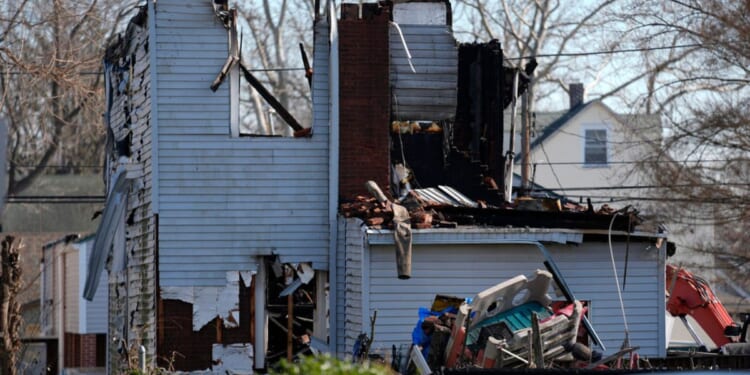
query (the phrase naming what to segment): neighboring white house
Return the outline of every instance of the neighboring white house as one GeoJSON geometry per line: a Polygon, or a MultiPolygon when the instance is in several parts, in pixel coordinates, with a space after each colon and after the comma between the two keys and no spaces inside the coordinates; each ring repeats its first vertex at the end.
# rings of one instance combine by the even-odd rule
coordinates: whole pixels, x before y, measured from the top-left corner
{"type": "Polygon", "coordinates": [[[104,373],[106,353],[108,294],[106,286],[106,273],[100,276],[102,288],[91,301],[85,300],[83,295],[89,258],[94,239],[93,235],[78,239],[78,235],[70,235],[45,245],[43,249],[43,257],[41,271],[41,312],[40,323],[43,336],[57,338],[58,357],[55,361],[61,371],[77,368],[100,368],[100,372],[104,373]]]}
{"type": "MultiPolygon", "coordinates": [[[[535,133],[530,143],[533,182],[559,195],[585,204],[588,197],[596,204],[607,204],[616,209],[631,205],[648,217],[657,217],[658,206],[649,198],[658,197],[658,189],[648,187],[653,185],[641,168],[648,168],[648,163],[637,164],[646,160],[653,148],[661,145],[662,127],[659,115],[617,113],[600,100],[586,101],[583,85],[577,83],[569,85],[570,107],[568,111],[541,113],[537,115],[535,133]]],[[[669,240],[675,243],[677,250],[676,256],[669,261],[699,270],[707,279],[712,280],[713,257],[699,250],[714,242],[714,227],[698,220],[699,214],[693,221],[689,217],[689,210],[685,210],[681,223],[675,223],[661,218],[668,232],[669,240]]],[[[516,133],[517,153],[520,148],[520,133],[516,133]]],[[[520,156],[515,159],[520,164],[520,156]]],[[[517,163],[516,172],[520,171],[517,163]]]]}
{"type": "MultiPolygon", "coordinates": [[[[591,197],[592,201],[599,203],[608,203],[618,208],[628,204],[640,204],[637,200],[624,201],[619,199],[609,202],[609,197],[639,197],[643,192],[639,190],[630,190],[626,187],[640,186],[647,183],[638,171],[636,163],[644,160],[648,150],[646,143],[659,145],[661,140],[661,128],[658,115],[619,115],[600,100],[584,102],[582,84],[571,84],[570,110],[564,112],[539,114],[530,146],[530,161],[533,167],[533,179],[535,183],[573,199],[591,197]],[[623,189],[610,189],[618,187],[623,189]]],[[[517,142],[517,152],[521,148],[517,142]]],[[[520,163],[520,156],[515,160],[520,163]]]]}

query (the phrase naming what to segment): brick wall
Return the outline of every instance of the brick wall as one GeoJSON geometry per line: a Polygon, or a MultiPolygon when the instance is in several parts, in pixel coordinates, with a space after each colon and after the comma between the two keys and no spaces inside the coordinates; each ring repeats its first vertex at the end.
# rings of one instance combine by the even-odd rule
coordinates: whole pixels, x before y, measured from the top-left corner
{"type": "Polygon", "coordinates": [[[106,366],[105,362],[106,358],[106,334],[78,334],[66,332],[64,335],[64,368],[85,368],[102,367],[106,366]]]}
{"type": "Polygon", "coordinates": [[[359,194],[370,196],[364,185],[367,180],[375,180],[384,192],[388,192],[389,170],[389,150],[390,106],[388,33],[390,14],[389,8],[379,8],[377,4],[364,4],[362,20],[358,18],[358,9],[344,4],[342,8],[342,18],[339,23],[340,93],[340,199],[348,200],[359,194]]]}
{"type": "Polygon", "coordinates": [[[86,334],[81,336],[80,342],[81,348],[81,354],[80,367],[97,367],[97,335],[93,334],[86,334]]]}

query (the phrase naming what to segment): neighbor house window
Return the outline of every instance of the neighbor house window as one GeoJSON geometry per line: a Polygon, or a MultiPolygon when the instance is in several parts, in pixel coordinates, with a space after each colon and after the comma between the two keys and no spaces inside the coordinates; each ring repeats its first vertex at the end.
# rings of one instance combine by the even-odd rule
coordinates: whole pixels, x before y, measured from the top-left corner
{"type": "Polygon", "coordinates": [[[607,139],[607,129],[585,129],[584,162],[585,165],[602,165],[607,164],[608,160],[607,139]]]}

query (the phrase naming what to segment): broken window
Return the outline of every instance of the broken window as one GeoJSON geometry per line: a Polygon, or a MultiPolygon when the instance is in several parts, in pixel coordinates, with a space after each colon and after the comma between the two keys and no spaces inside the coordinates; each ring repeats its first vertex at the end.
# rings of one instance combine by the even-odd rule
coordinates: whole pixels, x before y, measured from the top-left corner
{"type": "Polygon", "coordinates": [[[297,28],[290,26],[287,18],[294,18],[287,7],[265,3],[263,16],[257,17],[242,8],[230,8],[227,2],[214,2],[214,13],[228,31],[228,57],[210,87],[212,91],[217,91],[225,80],[229,80],[230,102],[230,133],[233,137],[246,136],[287,136],[302,137],[311,135],[312,111],[311,91],[312,81],[312,71],[306,51],[312,51],[308,33],[294,32],[297,28]]]}
{"type": "Polygon", "coordinates": [[[238,101],[239,108],[238,131],[240,136],[267,136],[296,137],[308,135],[312,122],[310,93],[308,87],[299,87],[294,81],[305,81],[304,72],[292,70],[286,71],[270,71],[264,68],[250,69],[240,66],[241,72],[239,79],[239,93],[231,99],[238,101]]]}
{"type": "Polygon", "coordinates": [[[584,136],[585,140],[584,151],[584,165],[606,165],[608,162],[607,137],[607,129],[586,129],[584,136]]]}

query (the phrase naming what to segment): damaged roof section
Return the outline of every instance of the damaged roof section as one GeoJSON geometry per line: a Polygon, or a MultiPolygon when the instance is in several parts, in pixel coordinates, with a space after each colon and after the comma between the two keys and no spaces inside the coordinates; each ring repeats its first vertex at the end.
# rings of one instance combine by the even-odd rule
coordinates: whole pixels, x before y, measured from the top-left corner
{"type": "Polygon", "coordinates": [[[457,43],[452,35],[450,2],[444,1],[416,1],[406,3],[342,4],[342,38],[346,42],[341,66],[351,87],[368,87],[364,94],[343,85],[341,118],[358,125],[341,128],[342,150],[340,185],[344,202],[339,209],[344,216],[361,218],[371,228],[401,228],[404,224],[393,208],[402,205],[408,212],[410,227],[416,229],[455,227],[464,225],[483,226],[614,230],[631,232],[643,221],[631,207],[617,212],[605,205],[599,208],[574,203],[561,198],[522,197],[511,202],[512,173],[513,153],[503,150],[503,110],[516,102],[526,90],[537,64],[533,59],[522,66],[508,62],[497,39],[481,43],[457,43]],[[386,112],[371,113],[346,100],[357,95],[366,96],[369,106],[379,108],[382,98],[388,99],[391,123],[385,124],[379,115],[386,112]],[[369,160],[350,163],[349,159],[358,157],[363,147],[367,147],[369,160]],[[380,184],[376,198],[371,198],[364,192],[375,183],[380,184]],[[387,88],[372,83],[385,74],[389,75],[387,88]],[[385,51],[388,65],[384,70],[380,59],[385,51]],[[382,37],[387,38],[387,43],[374,43],[382,37]],[[391,128],[387,135],[381,130],[385,126],[391,128]],[[388,181],[382,178],[387,170],[388,181]]]}
{"type": "MultiPolygon", "coordinates": [[[[436,188],[426,188],[410,190],[402,199],[393,202],[408,208],[411,227],[415,229],[442,228],[456,228],[460,226],[529,227],[538,228],[585,229],[610,230],[632,232],[644,221],[636,211],[629,207],[616,211],[606,204],[597,209],[590,205],[584,206],[568,202],[562,204],[558,199],[546,198],[530,198],[518,201],[515,205],[495,206],[483,201],[475,201],[449,186],[440,186],[436,188]]],[[[360,218],[370,227],[376,229],[395,229],[393,209],[389,199],[379,199],[359,195],[354,201],[342,204],[341,209],[343,216],[360,218]]]]}

